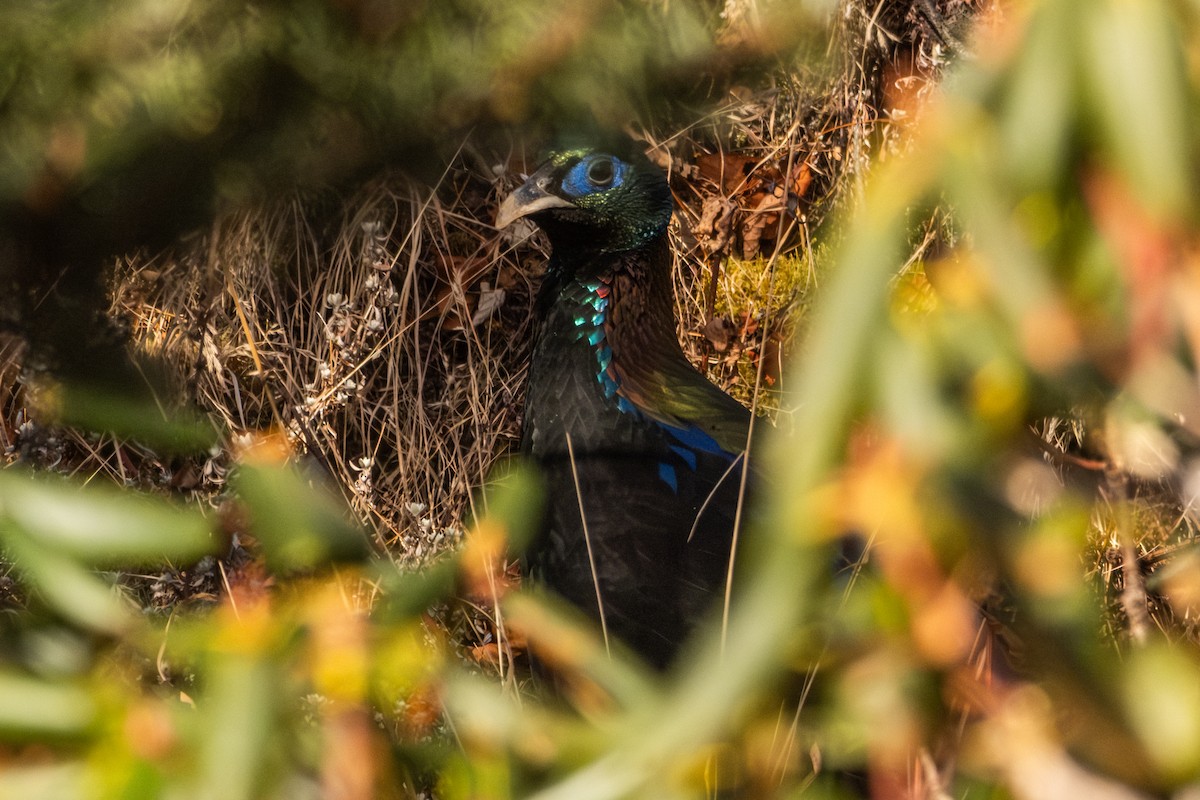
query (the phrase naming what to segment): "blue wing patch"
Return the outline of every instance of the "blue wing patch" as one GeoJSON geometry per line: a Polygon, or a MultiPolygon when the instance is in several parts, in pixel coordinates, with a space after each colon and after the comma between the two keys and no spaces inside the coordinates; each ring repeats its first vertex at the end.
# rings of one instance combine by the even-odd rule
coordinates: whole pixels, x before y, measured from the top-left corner
{"type": "Polygon", "coordinates": [[[665,482],[670,487],[672,491],[677,493],[678,489],[677,476],[674,468],[669,464],[660,461],[659,468],[659,478],[665,482]]]}
{"type": "Polygon", "coordinates": [[[691,470],[695,471],[697,467],[697,458],[695,452],[684,447],[674,445],[670,445],[670,449],[684,461],[691,470]]]}
{"type": "MultiPolygon", "coordinates": [[[[698,453],[707,453],[719,456],[728,461],[733,462],[738,456],[723,449],[711,436],[696,425],[690,425],[686,428],[661,424],[660,427],[681,443],[677,445],[668,445],[672,453],[679,458],[682,464],[694,472],[698,465],[698,453]]],[[[659,476],[674,492],[678,493],[678,476],[674,467],[665,463],[659,463],[659,476]]]]}
{"type": "Polygon", "coordinates": [[[693,424],[686,428],[662,424],[662,427],[673,437],[685,447],[693,451],[719,455],[731,461],[735,454],[730,453],[721,447],[712,436],[699,427],[693,424]]]}

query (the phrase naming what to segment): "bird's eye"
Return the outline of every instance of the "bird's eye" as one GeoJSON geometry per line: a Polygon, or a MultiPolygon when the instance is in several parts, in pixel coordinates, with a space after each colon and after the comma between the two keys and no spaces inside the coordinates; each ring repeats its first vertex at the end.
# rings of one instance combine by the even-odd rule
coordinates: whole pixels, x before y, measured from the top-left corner
{"type": "Polygon", "coordinates": [[[613,180],[615,174],[613,162],[607,158],[600,158],[591,162],[587,169],[587,177],[590,183],[598,187],[604,187],[609,185],[613,180]]]}
{"type": "Polygon", "coordinates": [[[627,164],[612,156],[598,154],[585,157],[572,166],[563,179],[562,188],[567,197],[580,198],[593,194],[603,193],[614,187],[622,185],[627,169],[627,164]]]}

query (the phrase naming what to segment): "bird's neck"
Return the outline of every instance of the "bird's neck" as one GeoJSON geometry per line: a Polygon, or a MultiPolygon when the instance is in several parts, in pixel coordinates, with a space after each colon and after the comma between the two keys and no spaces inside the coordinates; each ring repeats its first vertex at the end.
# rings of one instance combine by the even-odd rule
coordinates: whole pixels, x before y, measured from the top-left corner
{"type": "Polygon", "coordinates": [[[640,452],[650,446],[644,426],[644,412],[656,403],[654,392],[664,390],[667,364],[684,361],[677,339],[670,271],[670,252],[664,240],[644,250],[602,255],[566,266],[559,259],[559,249],[544,287],[542,324],[531,365],[530,392],[526,408],[526,442],[536,456],[559,453],[570,436],[577,453],[605,451],[640,452]]]}
{"type": "MultiPolygon", "coordinates": [[[[658,359],[680,356],[671,277],[671,254],[666,237],[661,235],[642,248],[618,253],[599,253],[574,260],[574,269],[552,275],[552,286],[546,287],[552,296],[546,298],[552,308],[545,318],[550,335],[567,335],[578,341],[586,341],[603,356],[606,346],[616,363],[626,369],[658,359]]],[[[559,267],[572,263],[564,259],[558,262],[559,267]]]]}

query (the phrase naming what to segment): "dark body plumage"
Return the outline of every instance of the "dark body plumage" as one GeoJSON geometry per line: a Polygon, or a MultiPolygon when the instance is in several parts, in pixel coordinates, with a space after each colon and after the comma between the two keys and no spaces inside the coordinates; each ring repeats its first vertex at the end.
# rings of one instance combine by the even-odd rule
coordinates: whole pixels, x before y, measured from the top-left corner
{"type": "Polygon", "coordinates": [[[577,150],[557,153],[502,205],[497,225],[528,214],[547,232],[554,250],[539,300],[539,327],[532,357],[522,448],[541,468],[549,497],[544,529],[525,556],[529,573],[598,620],[602,603],[606,629],[658,666],[667,664],[696,620],[721,592],[727,575],[750,416],[744,407],[710,383],[687,362],[677,343],[667,230],[672,204],[665,176],[642,155],[577,150]]]}

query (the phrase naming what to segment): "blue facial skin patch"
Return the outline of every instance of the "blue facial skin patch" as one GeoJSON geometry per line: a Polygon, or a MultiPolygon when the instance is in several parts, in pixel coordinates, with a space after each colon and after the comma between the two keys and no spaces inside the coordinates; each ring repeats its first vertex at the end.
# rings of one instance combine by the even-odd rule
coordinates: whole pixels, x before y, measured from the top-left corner
{"type": "Polygon", "coordinates": [[[628,165],[622,161],[613,157],[605,155],[592,155],[583,159],[568,172],[562,183],[562,188],[565,193],[573,197],[580,197],[608,190],[622,185],[628,170],[628,165]],[[601,185],[597,185],[590,179],[588,174],[595,162],[602,159],[610,160],[612,167],[612,176],[611,180],[601,185]]]}

